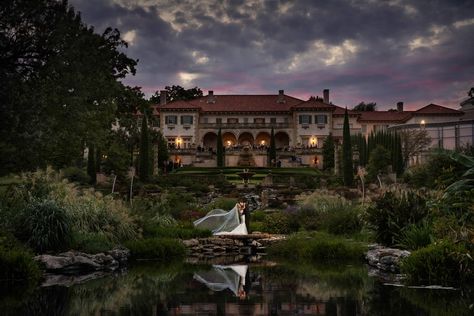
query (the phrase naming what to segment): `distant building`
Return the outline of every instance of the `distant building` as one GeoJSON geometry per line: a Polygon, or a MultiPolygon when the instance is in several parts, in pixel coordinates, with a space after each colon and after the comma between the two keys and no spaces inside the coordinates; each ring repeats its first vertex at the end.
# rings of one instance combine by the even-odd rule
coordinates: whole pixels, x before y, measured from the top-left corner
{"type": "MultiPolygon", "coordinates": [[[[318,97],[305,101],[285,94],[283,90],[273,95],[215,95],[212,90],[205,96],[189,101],[180,101],[166,102],[166,91],[161,91],[161,103],[154,106],[154,114],[159,119],[157,126],[168,142],[173,159],[185,165],[206,166],[216,166],[215,150],[217,143],[217,132],[221,129],[223,143],[226,148],[226,166],[242,166],[241,156],[243,151],[252,155],[252,160],[246,159],[246,165],[267,166],[267,149],[270,143],[271,128],[274,130],[277,152],[277,158],[283,166],[307,165],[314,167],[322,167],[322,145],[324,140],[330,133],[337,139],[342,139],[344,108],[330,103],[329,90],[325,89],[322,98],[318,97]]],[[[397,110],[365,112],[348,111],[351,134],[361,134],[368,136],[372,131],[383,130],[397,126],[429,126],[436,123],[458,120],[464,116],[463,112],[438,105],[430,104],[416,111],[404,111],[402,102],[398,102],[397,110]]]]}

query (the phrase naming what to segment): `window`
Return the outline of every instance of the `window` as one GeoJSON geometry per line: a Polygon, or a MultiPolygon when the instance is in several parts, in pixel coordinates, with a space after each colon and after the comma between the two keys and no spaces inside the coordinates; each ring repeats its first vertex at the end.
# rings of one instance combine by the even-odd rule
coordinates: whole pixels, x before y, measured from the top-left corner
{"type": "Polygon", "coordinates": [[[315,121],[318,125],[321,124],[327,124],[327,115],[316,115],[315,117],[315,121]]]}
{"type": "Polygon", "coordinates": [[[270,123],[275,124],[277,120],[275,120],[277,119],[273,117],[271,118],[270,119],[270,123]]]}
{"type": "Polygon", "coordinates": [[[265,118],[254,118],[254,123],[261,124],[265,123],[265,118]]]}
{"type": "Polygon", "coordinates": [[[248,119],[246,116],[244,119],[244,123],[247,124],[248,123],[248,119]]]}
{"type": "Polygon", "coordinates": [[[216,118],[216,123],[218,124],[222,124],[222,118],[216,118]]]}
{"type": "Polygon", "coordinates": [[[189,115],[185,115],[181,116],[181,124],[184,125],[192,125],[193,123],[193,116],[189,115]]]}
{"type": "Polygon", "coordinates": [[[299,115],[299,124],[311,124],[311,117],[312,119],[311,115],[299,115]]]}
{"type": "Polygon", "coordinates": [[[206,117],[202,118],[202,123],[208,124],[206,123],[208,123],[208,119],[209,118],[206,117]]]}
{"type": "Polygon", "coordinates": [[[165,116],[165,123],[169,125],[176,124],[177,124],[177,116],[165,116]]]}
{"type": "Polygon", "coordinates": [[[238,118],[227,118],[227,123],[231,124],[235,124],[238,123],[238,118]]]}
{"type": "Polygon", "coordinates": [[[289,122],[289,118],[287,117],[284,118],[284,123],[288,124],[289,122]]]}

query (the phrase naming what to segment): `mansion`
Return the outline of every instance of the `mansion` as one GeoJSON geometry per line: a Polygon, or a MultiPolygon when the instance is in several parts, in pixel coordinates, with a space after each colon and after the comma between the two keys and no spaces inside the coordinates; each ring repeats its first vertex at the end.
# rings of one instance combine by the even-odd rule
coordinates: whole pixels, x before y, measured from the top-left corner
{"type": "MultiPolygon", "coordinates": [[[[325,138],[330,134],[337,140],[342,140],[344,113],[345,109],[330,102],[329,90],[325,89],[322,96],[305,101],[285,94],[283,90],[274,95],[215,95],[212,90],[205,96],[189,101],[179,101],[166,102],[167,98],[166,91],[161,91],[159,104],[154,106],[154,115],[158,119],[155,128],[159,128],[169,145],[171,158],[182,164],[207,167],[216,166],[217,135],[220,128],[225,152],[225,166],[268,166],[267,152],[273,128],[276,144],[278,165],[287,166],[303,165],[322,168],[322,145],[325,138]]],[[[453,127],[452,134],[444,130],[444,123],[461,121],[465,112],[433,104],[427,105],[415,111],[404,111],[403,102],[398,102],[396,110],[364,112],[348,111],[351,134],[361,134],[366,136],[375,131],[395,128],[423,128],[438,124],[435,132],[429,133],[433,140],[434,145],[446,148],[457,147],[463,144],[472,143],[474,123],[470,120],[466,130],[453,127]]]]}

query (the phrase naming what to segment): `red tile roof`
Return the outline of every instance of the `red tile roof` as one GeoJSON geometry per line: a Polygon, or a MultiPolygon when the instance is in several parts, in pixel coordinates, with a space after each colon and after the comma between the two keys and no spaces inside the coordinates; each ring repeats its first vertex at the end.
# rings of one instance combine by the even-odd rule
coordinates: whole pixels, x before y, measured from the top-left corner
{"type": "MultiPolygon", "coordinates": [[[[332,113],[336,116],[343,116],[345,112],[345,108],[337,106],[334,107],[336,108],[335,111],[332,113]]],[[[351,116],[357,116],[361,113],[359,112],[353,111],[348,109],[348,115],[351,116]]]]}
{"type": "Polygon", "coordinates": [[[407,121],[412,116],[410,112],[386,111],[361,111],[359,116],[358,121],[363,122],[397,122],[402,123],[407,121]]]}
{"type": "Polygon", "coordinates": [[[461,115],[464,113],[461,111],[457,110],[438,105],[434,104],[430,104],[425,106],[412,113],[416,115],[418,114],[429,115],[446,115],[448,114],[461,115]]]}
{"type": "Polygon", "coordinates": [[[195,99],[191,101],[177,100],[178,101],[173,101],[168,103],[164,105],[158,105],[157,107],[160,111],[163,110],[182,109],[184,109],[199,110],[200,108],[194,104],[195,99]]]}
{"type": "Polygon", "coordinates": [[[302,102],[302,100],[289,96],[283,95],[283,102],[277,102],[281,99],[279,95],[214,95],[212,99],[215,102],[208,102],[208,95],[192,101],[195,104],[201,108],[205,112],[263,112],[267,111],[272,112],[276,111],[279,112],[281,111],[286,112],[290,111],[290,108],[302,102]]]}
{"type": "Polygon", "coordinates": [[[325,110],[332,111],[336,110],[336,106],[331,104],[324,103],[322,100],[318,99],[310,99],[312,100],[305,101],[292,107],[292,109],[304,109],[325,110]]]}

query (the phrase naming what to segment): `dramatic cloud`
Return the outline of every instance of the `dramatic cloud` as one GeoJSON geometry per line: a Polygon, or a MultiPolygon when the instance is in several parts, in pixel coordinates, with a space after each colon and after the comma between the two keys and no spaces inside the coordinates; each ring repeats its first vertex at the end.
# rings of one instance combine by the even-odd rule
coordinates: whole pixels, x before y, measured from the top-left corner
{"type": "Polygon", "coordinates": [[[244,0],[204,1],[184,0],[178,1],[134,0],[71,0],[71,4],[80,12],[85,22],[95,26],[96,32],[101,32],[108,26],[116,27],[121,31],[123,39],[129,43],[128,56],[139,59],[138,74],[125,80],[127,84],[141,86],[146,93],[150,94],[166,85],[179,84],[187,87],[198,86],[204,90],[214,90],[216,94],[235,93],[275,93],[282,88],[288,94],[303,98],[319,94],[325,88],[331,89],[331,100],[336,104],[350,107],[361,101],[375,101],[383,108],[393,107],[397,101],[404,101],[410,109],[431,102],[456,107],[474,83],[474,1],[343,0],[327,1],[244,0]]]}

